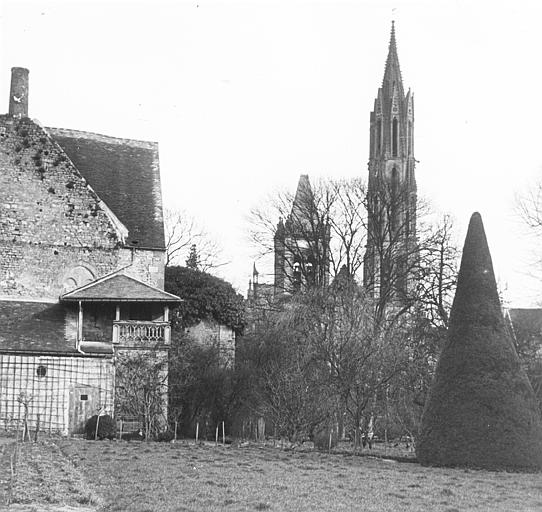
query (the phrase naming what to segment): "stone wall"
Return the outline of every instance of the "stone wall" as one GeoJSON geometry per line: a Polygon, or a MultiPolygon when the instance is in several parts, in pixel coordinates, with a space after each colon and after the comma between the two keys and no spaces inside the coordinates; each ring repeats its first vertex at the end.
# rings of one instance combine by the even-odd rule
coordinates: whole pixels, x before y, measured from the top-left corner
{"type": "Polygon", "coordinates": [[[121,252],[119,266],[126,267],[125,274],[140,280],[152,286],[162,289],[164,288],[165,251],[158,250],[126,248],[121,252]]]}
{"type": "Polygon", "coordinates": [[[186,329],[186,334],[199,343],[205,346],[216,346],[220,352],[222,360],[228,363],[232,362],[235,356],[235,343],[236,339],[234,330],[226,326],[210,320],[204,320],[193,326],[186,329]]]}

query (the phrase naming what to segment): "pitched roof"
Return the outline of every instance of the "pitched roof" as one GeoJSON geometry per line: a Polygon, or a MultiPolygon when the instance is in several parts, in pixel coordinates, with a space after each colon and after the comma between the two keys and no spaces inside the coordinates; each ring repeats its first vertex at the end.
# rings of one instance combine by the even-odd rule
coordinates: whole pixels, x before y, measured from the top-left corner
{"type": "MultiPolygon", "coordinates": [[[[67,340],[65,327],[66,307],[60,304],[22,301],[0,301],[0,353],[20,353],[41,354],[80,355],[75,346],[75,340],[67,340]]],[[[96,350],[87,351],[96,354],[111,353],[111,347],[105,352],[101,346],[96,350]]]]}
{"type": "Polygon", "coordinates": [[[67,293],[61,296],[60,300],[68,302],[73,301],[130,302],[136,301],[149,302],[180,302],[180,298],[174,295],[149,285],[131,277],[119,274],[115,274],[99,279],[67,293]]]}
{"type": "Polygon", "coordinates": [[[309,206],[313,200],[314,202],[314,197],[308,174],[302,174],[299,179],[297,187],[295,196],[292,207],[293,212],[297,207],[304,215],[309,206]]]}
{"type": "Polygon", "coordinates": [[[530,335],[542,337],[542,308],[509,308],[508,313],[515,333],[517,334],[521,332],[530,334],[530,335]]]}
{"type": "Polygon", "coordinates": [[[50,135],[60,146],[98,195],[129,230],[126,244],[133,247],[156,248],[165,248],[159,165],[157,143],[118,138],[82,131],[54,128],[46,128],[50,135]]]}
{"type": "Polygon", "coordinates": [[[286,220],[286,229],[297,229],[305,227],[309,232],[312,224],[315,220],[315,209],[314,194],[309,180],[309,176],[305,174],[301,174],[299,179],[294,199],[292,205],[291,213],[289,215],[286,220]]]}

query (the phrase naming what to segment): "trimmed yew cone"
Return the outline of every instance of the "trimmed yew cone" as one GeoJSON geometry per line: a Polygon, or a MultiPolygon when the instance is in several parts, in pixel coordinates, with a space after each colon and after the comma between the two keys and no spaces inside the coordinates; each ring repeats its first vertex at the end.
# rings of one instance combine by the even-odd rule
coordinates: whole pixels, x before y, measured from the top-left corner
{"type": "Polygon", "coordinates": [[[474,213],[471,218],[464,246],[457,287],[450,318],[448,338],[440,357],[431,391],[425,406],[417,449],[418,460],[424,465],[455,466],[514,471],[537,471],[542,469],[542,422],[533,391],[527,376],[522,369],[509,331],[503,318],[492,263],[480,213],[474,213]]]}

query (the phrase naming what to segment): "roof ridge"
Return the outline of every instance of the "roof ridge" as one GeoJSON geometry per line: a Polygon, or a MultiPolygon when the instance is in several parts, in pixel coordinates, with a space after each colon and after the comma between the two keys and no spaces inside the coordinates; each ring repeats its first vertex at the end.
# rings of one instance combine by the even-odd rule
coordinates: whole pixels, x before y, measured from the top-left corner
{"type": "Polygon", "coordinates": [[[61,136],[87,136],[84,138],[89,138],[103,142],[108,142],[122,144],[129,144],[138,147],[142,147],[148,149],[158,149],[159,142],[140,139],[135,139],[112,136],[95,132],[66,128],[46,127],[47,130],[50,130],[61,136]]]}
{"type": "Polygon", "coordinates": [[[133,281],[144,287],[160,293],[178,302],[181,298],[155,286],[149,284],[141,280],[122,272],[127,268],[129,268],[129,266],[109,274],[68,292],[60,296],[59,301],[70,299],[70,297],[78,293],[83,292],[91,288],[117,277],[123,277],[133,281]]]}

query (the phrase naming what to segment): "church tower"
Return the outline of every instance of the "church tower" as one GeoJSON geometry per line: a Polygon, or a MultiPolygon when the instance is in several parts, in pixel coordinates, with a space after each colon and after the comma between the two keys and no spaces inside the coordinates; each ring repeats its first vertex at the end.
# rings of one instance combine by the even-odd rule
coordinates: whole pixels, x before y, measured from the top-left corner
{"type": "Polygon", "coordinates": [[[329,225],[326,218],[318,210],[308,175],[301,175],[298,184],[290,213],[284,220],[280,219],[275,232],[274,243],[275,260],[274,269],[274,280],[275,296],[293,293],[314,286],[327,285],[329,281],[329,225]]]}
{"type": "Polygon", "coordinates": [[[413,95],[409,90],[405,96],[398,58],[394,22],[392,22],[391,34],[383,81],[374,103],[374,110],[370,115],[370,153],[368,165],[369,174],[367,195],[368,219],[367,245],[364,261],[364,284],[378,302],[387,303],[391,300],[406,300],[411,282],[412,272],[417,261],[416,228],[416,212],[417,190],[415,176],[414,137],[414,106],[413,95]]]}

